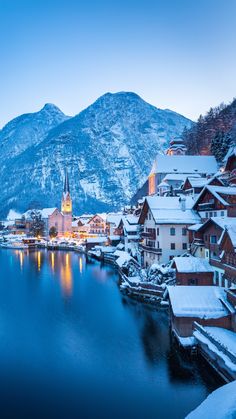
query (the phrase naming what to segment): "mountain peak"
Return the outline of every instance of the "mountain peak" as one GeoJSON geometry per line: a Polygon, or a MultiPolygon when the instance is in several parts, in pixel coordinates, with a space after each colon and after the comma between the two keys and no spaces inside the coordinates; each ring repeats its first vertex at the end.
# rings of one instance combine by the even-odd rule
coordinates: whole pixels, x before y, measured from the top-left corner
{"type": "Polygon", "coordinates": [[[46,103],[41,110],[41,111],[54,112],[58,112],[63,113],[57,106],[52,103],[46,103]]]}

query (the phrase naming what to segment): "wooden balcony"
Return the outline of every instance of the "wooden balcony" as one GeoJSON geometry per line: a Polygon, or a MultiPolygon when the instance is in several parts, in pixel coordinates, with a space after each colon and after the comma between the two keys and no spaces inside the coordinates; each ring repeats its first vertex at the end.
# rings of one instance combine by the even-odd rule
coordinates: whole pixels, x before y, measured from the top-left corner
{"type": "Polygon", "coordinates": [[[162,253],[162,249],[160,248],[156,248],[144,245],[141,245],[141,250],[145,251],[159,255],[163,254],[162,253]]]}

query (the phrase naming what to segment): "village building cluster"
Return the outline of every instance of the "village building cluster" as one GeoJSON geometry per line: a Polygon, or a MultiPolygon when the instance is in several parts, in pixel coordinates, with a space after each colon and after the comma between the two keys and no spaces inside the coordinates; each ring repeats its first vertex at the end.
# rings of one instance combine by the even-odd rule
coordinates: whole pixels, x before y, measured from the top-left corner
{"type": "Polygon", "coordinates": [[[177,138],[172,141],[165,155],[157,155],[148,179],[148,195],[139,200],[135,206],[127,206],[118,212],[110,213],[84,214],[77,216],[73,214],[68,172],[66,170],[61,204],[61,208],[46,208],[36,211],[29,210],[20,217],[5,224],[5,229],[14,234],[26,233],[30,235],[35,222],[42,222],[43,227],[42,236],[53,242],[63,239],[81,240],[86,253],[96,258],[115,263],[124,279],[120,288],[149,301],[156,301],[169,296],[170,316],[173,334],[182,346],[198,345],[207,360],[211,360],[224,377],[236,379],[236,358],[230,349],[225,348],[225,341],[236,345],[236,167],[236,147],[231,147],[225,158],[224,167],[219,167],[214,156],[186,156],[186,148],[181,139],[177,138]]]}

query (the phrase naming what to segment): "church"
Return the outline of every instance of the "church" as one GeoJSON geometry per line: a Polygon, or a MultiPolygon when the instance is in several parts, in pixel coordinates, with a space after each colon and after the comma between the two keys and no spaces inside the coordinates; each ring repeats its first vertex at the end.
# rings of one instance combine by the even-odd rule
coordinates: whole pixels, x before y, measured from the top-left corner
{"type": "Polygon", "coordinates": [[[187,177],[209,177],[214,175],[218,169],[216,160],[214,156],[196,156],[186,155],[186,147],[182,139],[177,138],[170,141],[170,146],[165,155],[158,154],[155,160],[150,174],[148,178],[148,195],[160,195],[160,188],[164,188],[167,184],[166,180],[167,174],[172,181],[181,184],[185,181],[187,177]]]}
{"type": "Polygon", "coordinates": [[[56,229],[59,237],[65,235],[69,236],[72,232],[72,201],[70,193],[69,180],[67,169],[65,173],[64,187],[62,196],[61,207],[61,211],[57,208],[46,208],[41,211],[43,220],[45,224],[45,232],[48,236],[52,227],[56,229]]]}

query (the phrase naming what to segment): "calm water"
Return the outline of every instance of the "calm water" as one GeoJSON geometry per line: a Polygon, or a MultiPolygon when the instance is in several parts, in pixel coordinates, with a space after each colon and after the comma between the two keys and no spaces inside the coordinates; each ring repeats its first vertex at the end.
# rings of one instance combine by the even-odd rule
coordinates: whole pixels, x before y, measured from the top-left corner
{"type": "Polygon", "coordinates": [[[0,257],[0,417],[25,417],[101,418],[183,418],[205,398],[207,394],[221,384],[213,373],[204,365],[180,355],[175,349],[171,350],[167,316],[166,311],[157,311],[123,297],[117,286],[117,275],[111,267],[102,266],[98,263],[88,264],[83,256],[74,253],[38,251],[30,253],[1,249],[0,257]]]}

